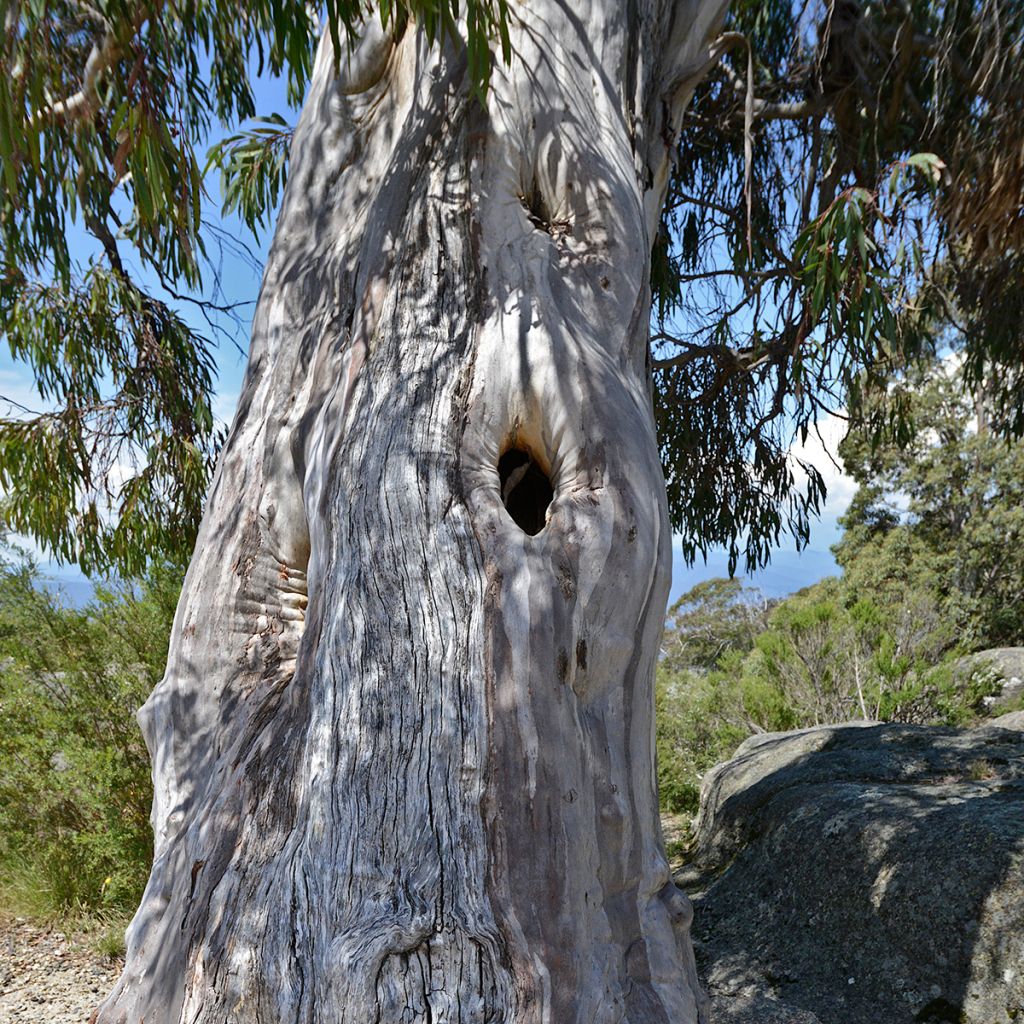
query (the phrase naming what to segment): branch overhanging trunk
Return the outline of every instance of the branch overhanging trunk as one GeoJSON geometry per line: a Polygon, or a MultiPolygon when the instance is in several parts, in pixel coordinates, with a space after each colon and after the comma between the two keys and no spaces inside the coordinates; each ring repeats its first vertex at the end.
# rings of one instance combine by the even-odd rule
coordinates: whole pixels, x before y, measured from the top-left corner
{"type": "Polygon", "coordinates": [[[412,25],[396,40],[370,26],[336,78],[326,42],[292,148],[292,169],[254,323],[249,369],[176,617],[166,676],[139,714],[154,761],[156,855],[151,880],[129,932],[126,970],[97,1015],[101,1024],[181,1022],[587,1022],[696,1022],[700,1000],[689,937],[690,904],[671,883],[658,825],[653,757],[652,680],[668,587],[671,542],[650,404],[648,369],[649,259],[681,113],[724,10],[721,2],[550,3],[512,9],[513,66],[495,70],[485,110],[470,100],[463,55],[429,46],[412,25]]]}

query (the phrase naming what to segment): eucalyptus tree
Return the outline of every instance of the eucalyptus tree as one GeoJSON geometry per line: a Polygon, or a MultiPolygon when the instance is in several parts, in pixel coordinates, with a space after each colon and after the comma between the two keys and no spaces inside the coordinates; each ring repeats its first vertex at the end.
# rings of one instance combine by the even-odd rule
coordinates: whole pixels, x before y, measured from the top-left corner
{"type": "MultiPolygon", "coordinates": [[[[213,151],[229,176],[228,200],[259,221],[287,179],[254,323],[246,383],[216,470],[176,618],[165,677],[139,714],[154,763],[154,870],[128,936],[127,966],[98,1021],[696,1021],[700,1005],[685,898],[671,883],[658,829],[652,742],[652,680],[667,590],[672,524],[683,531],[689,554],[723,538],[756,562],[787,528],[801,537],[822,490],[812,466],[801,479],[786,454],[785,432],[806,427],[830,394],[856,408],[859,373],[879,373],[892,351],[913,351],[918,303],[947,297],[927,254],[968,252],[961,207],[946,205],[951,157],[915,151],[928,123],[950,126],[968,105],[979,147],[1005,127],[1020,93],[993,84],[993,65],[1017,89],[1020,11],[1012,4],[803,8],[740,2],[723,33],[724,0],[501,4],[381,3],[378,17],[356,2],[328,4],[326,35],[313,58],[313,12],[302,5],[15,3],[4,21],[3,330],[59,411],[5,424],[0,446],[7,520],[89,566],[136,567],[194,513],[211,452],[208,349],[176,312],[209,273],[195,145],[210,121],[252,114],[251,54],[307,94],[295,132],[275,117],[213,151]],[[886,45],[904,73],[895,97],[915,118],[882,117],[858,90],[887,81],[886,45]],[[97,255],[80,274],[61,231],[75,213],[97,242],[97,255]],[[810,148],[800,190],[765,180],[759,152],[792,175],[804,136],[810,148]],[[107,484],[118,446],[149,447],[121,492],[107,484]],[[163,298],[141,286],[122,248],[159,276],[163,298]],[[694,129],[677,145],[685,107],[699,86],[694,129]],[[866,124],[878,144],[865,156],[851,147],[866,124]],[[776,138],[769,126],[798,124],[804,132],[776,138]],[[688,333],[696,309],[715,329],[688,333]],[[655,353],[649,344],[652,294],[657,298],[655,353]],[[950,66],[968,81],[942,91],[950,66]]],[[[1012,205],[993,201],[1021,169],[1011,158],[995,176],[966,170],[1007,244],[968,250],[976,286],[988,259],[1015,258],[1012,205]]],[[[1003,334],[984,351],[1002,359],[1014,346],[1003,334]]]]}
{"type": "Polygon", "coordinates": [[[688,934],[690,904],[671,882],[659,838],[653,770],[651,680],[667,594],[670,534],[648,389],[648,256],[666,188],[679,119],[723,12],[718,3],[639,8],[535,4],[507,22],[507,45],[517,58],[493,71],[484,102],[475,102],[463,52],[407,23],[388,32],[372,21],[347,53],[324,41],[291,149],[291,168],[255,319],[247,380],[209,499],[172,635],[167,674],[140,714],[154,760],[156,853],[152,877],[129,933],[127,967],[99,1020],[696,1020],[698,992],[688,934]]]}

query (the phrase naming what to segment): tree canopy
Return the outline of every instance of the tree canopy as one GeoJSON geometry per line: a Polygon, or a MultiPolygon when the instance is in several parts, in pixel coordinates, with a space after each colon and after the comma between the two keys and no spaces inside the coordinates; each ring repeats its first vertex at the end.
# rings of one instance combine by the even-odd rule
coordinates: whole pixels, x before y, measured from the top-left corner
{"type": "MultiPolygon", "coordinates": [[[[1024,431],[1024,390],[1019,386],[1024,174],[1024,8],[1011,0],[886,0],[876,3],[737,0],[732,6],[685,124],[653,261],[653,385],[672,519],[690,559],[714,544],[727,544],[734,564],[758,565],[786,533],[804,541],[825,492],[819,470],[796,462],[789,451],[824,412],[839,410],[867,426],[872,442],[911,437],[915,418],[908,403],[870,403],[862,396],[934,348],[935,323],[957,324],[966,340],[964,374],[990,383],[990,430],[1009,435],[1024,431]]],[[[225,204],[255,229],[268,223],[287,173],[290,115],[256,109],[252,84],[259,75],[283,76],[296,108],[310,79],[320,25],[325,22],[340,54],[368,15],[398,34],[418,23],[432,37],[467,47],[466,89],[483,98],[493,61],[512,60],[504,27],[516,11],[502,0],[331,1],[322,9],[295,2],[22,2],[7,6],[0,64],[0,323],[11,353],[31,367],[44,408],[0,421],[2,521],[87,570],[137,575],[153,557],[183,558],[190,552],[219,439],[210,413],[215,341],[183,314],[189,306],[207,315],[230,306],[218,292],[215,251],[224,240],[202,206],[207,171],[221,169],[225,204]],[[96,243],[84,256],[67,241],[72,221],[96,243]],[[215,123],[233,133],[215,146],[208,143],[215,123]]]]}
{"type": "Polygon", "coordinates": [[[1024,178],[1024,152],[1018,130],[1024,97],[1024,11],[1019,4],[902,2],[804,4],[741,2],[733,4],[722,46],[729,50],[699,89],[684,128],[656,254],[655,394],[674,521],[691,555],[712,541],[729,545],[734,562],[744,554],[748,567],[763,562],[782,532],[806,538],[810,514],[820,506],[823,485],[815,466],[794,464],[789,448],[824,414],[840,412],[855,423],[866,419],[872,438],[908,439],[915,423],[906,404],[868,405],[864,389],[898,375],[906,364],[931,352],[937,323],[957,323],[966,342],[967,378],[999,380],[995,430],[1020,433],[1019,371],[1024,178]]]}

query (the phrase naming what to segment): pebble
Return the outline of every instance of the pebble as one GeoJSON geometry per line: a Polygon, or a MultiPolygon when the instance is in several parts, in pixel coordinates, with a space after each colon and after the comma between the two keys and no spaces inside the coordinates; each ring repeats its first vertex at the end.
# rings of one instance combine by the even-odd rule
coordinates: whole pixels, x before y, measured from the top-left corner
{"type": "Polygon", "coordinates": [[[112,988],[121,969],[121,963],[92,952],[59,931],[33,924],[23,919],[0,920],[0,1024],[87,1024],[93,1011],[112,988]]]}

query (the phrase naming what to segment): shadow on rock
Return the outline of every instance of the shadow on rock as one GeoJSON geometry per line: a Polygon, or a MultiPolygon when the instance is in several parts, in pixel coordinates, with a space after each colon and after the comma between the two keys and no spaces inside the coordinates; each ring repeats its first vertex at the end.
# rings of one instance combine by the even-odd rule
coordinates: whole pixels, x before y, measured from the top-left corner
{"type": "Polygon", "coordinates": [[[1024,1018],[1024,723],[1007,721],[969,730],[893,725],[849,725],[754,737],[705,777],[693,859],[677,881],[695,898],[694,934],[700,968],[713,1002],[711,1024],[940,1024],[998,1024],[1024,1018]]]}

